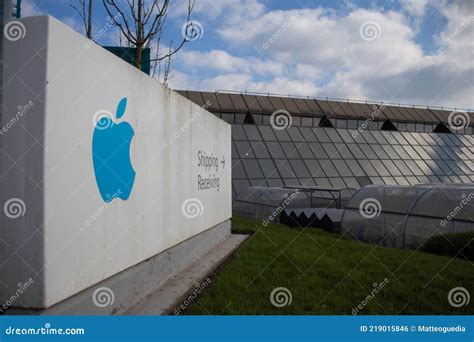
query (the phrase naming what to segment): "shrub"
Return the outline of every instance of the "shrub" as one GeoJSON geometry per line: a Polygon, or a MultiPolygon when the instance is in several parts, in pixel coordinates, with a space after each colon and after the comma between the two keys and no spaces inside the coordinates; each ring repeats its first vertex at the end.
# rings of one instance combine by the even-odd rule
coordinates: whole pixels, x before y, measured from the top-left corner
{"type": "Polygon", "coordinates": [[[465,259],[470,260],[474,260],[474,231],[468,231],[470,232],[450,233],[441,235],[433,236],[423,245],[422,250],[423,251],[435,254],[454,256],[465,259]]]}

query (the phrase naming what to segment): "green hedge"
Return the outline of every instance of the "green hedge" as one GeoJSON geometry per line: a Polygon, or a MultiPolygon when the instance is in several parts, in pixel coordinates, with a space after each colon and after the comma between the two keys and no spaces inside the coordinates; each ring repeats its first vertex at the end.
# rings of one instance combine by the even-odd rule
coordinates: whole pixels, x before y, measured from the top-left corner
{"type": "Polygon", "coordinates": [[[433,236],[423,245],[422,249],[423,251],[435,254],[455,256],[465,259],[470,260],[474,260],[474,231],[468,231],[470,232],[452,233],[441,235],[433,236]]]}

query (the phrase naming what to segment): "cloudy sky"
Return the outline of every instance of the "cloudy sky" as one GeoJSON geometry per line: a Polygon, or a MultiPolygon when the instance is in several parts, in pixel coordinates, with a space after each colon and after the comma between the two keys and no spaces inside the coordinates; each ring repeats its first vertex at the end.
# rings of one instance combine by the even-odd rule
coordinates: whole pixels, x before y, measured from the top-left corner
{"type": "MultiPolygon", "coordinates": [[[[196,39],[186,44],[173,61],[170,86],[175,89],[210,90],[231,90],[303,95],[307,96],[374,100],[410,104],[449,106],[461,108],[474,108],[474,0],[434,0],[326,1],[244,0],[197,0],[192,16],[197,33],[196,39]]],[[[79,32],[83,31],[80,17],[69,4],[78,4],[78,0],[23,0],[23,15],[51,14],[79,32]]],[[[188,0],[174,0],[167,19],[166,44],[180,41],[188,0]]],[[[95,0],[94,29],[96,33],[104,25],[106,14],[101,1],[95,0]]],[[[118,32],[113,29],[97,41],[105,45],[118,44],[118,32]]]]}

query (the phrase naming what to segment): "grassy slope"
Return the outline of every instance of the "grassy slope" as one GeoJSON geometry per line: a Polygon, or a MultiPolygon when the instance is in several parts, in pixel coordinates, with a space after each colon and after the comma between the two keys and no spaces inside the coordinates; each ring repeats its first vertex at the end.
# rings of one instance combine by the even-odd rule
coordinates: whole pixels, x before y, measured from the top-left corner
{"type": "Polygon", "coordinates": [[[377,294],[359,314],[474,314],[474,298],[470,304],[461,308],[453,308],[448,304],[447,295],[450,289],[459,286],[467,288],[474,297],[474,271],[472,262],[420,252],[398,250],[362,243],[324,232],[318,229],[295,230],[275,224],[264,227],[256,221],[236,217],[232,220],[234,233],[254,234],[216,277],[211,285],[184,313],[189,314],[351,314],[353,308],[362,302],[373,290],[373,283],[379,283],[388,278],[388,285],[377,294]],[[271,291],[277,287],[286,287],[291,291],[293,299],[291,304],[283,308],[273,307],[269,299],[271,291]]]}

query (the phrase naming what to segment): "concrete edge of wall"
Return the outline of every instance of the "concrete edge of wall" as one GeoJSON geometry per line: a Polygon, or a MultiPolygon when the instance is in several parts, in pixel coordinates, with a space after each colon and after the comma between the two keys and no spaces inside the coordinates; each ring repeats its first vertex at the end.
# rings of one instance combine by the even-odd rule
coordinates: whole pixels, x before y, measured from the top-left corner
{"type": "Polygon", "coordinates": [[[63,301],[44,310],[34,309],[23,307],[14,307],[7,311],[5,315],[106,315],[123,314],[131,306],[135,305],[157,289],[171,277],[183,270],[195,260],[201,257],[230,237],[231,233],[231,224],[229,219],[219,224],[170,248],[95,285],[63,301]]]}
{"type": "MultiPolygon", "coordinates": [[[[200,151],[220,158],[222,162],[231,160],[231,126],[160,83],[48,15],[20,19],[28,31],[23,40],[8,43],[9,85],[4,90],[9,101],[5,103],[9,115],[3,117],[5,122],[12,122],[9,133],[1,136],[2,148],[7,152],[2,163],[1,203],[18,198],[23,209],[20,216],[13,220],[5,215],[0,215],[0,297],[5,305],[1,313],[8,307],[51,308],[135,265],[150,259],[187,239],[231,218],[231,166],[229,162],[211,173],[201,162],[200,151]],[[113,109],[122,97],[128,98],[127,120],[135,133],[131,141],[127,160],[135,173],[133,190],[129,197],[108,202],[102,196],[94,163],[94,133],[97,127],[95,115],[105,108],[113,109]],[[199,186],[199,177],[219,180],[218,190],[199,186]],[[200,215],[186,215],[182,210],[184,203],[194,205],[196,201],[200,215]],[[18,105],[30,104],[27,112],[18,112],[18,105]],[[23,122],[15,124],[21,117],[23,122]]],[[[108,192],[117,194],[118,188],[108,192]]]]}

